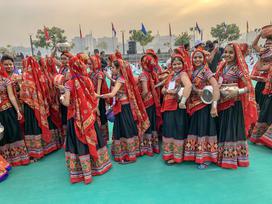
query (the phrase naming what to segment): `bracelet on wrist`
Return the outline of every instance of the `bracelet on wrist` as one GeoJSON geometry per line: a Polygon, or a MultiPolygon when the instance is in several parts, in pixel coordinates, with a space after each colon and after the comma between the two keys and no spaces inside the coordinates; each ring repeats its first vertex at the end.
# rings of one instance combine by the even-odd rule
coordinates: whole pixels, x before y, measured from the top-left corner
{"type": "Polygon", "coordinates": [[[238,95],[242,94],[247,93],[248,89],[247,91],[247,88],[243,88],[238,90],[238,95]]]}
{"type": "Polygon", "coordinates": [[[217,101],[213,101],[212,103],[212,107],[215,108],[217,108],[217,101]]]}
{"type": "Polygon", "coordinates": [[[181,103],[185,105],[187,100],[187,97],[184,96],[183,95],[180,101],[180,103],[181,103]]]}

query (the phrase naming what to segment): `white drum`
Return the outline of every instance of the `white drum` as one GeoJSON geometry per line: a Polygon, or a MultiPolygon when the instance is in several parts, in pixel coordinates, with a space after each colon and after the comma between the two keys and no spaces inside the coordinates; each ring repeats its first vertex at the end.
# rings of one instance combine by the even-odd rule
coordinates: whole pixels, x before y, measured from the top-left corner
{"type": "Polygon", "coordinates": [[[72,46],[70,43],[66,42],[62,43],[57,43],[56,45],[57,49],[61,52],[69,52],[71,50],[72,46]]]}
{"type": "Polygon", "coordinates": [[[203,93],[201,97],[200,97],[203,103],[207,104],[211,104],[213,101],[213,87],[211,86],[205,86],[203,89],[203,93]]]}

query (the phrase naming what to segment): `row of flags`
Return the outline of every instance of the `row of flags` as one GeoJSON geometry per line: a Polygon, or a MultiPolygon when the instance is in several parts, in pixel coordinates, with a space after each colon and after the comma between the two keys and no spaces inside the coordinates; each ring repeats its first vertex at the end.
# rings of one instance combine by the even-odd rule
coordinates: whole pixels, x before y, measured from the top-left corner
{"type": "MultiPolygon", "coordinates": [[[[198,32],[201,37],[201,40],[203,40],[203,29],[201,29],[197,21],[194,28],[193,26],[193,30],[198,32]]],[[[49,43],[51,40],[48,29],[45,25],[44,27],[44,31],[46,43],[49,43]]],[[[115,28],[113,23],[111,23],[112,35],[114,37],[116,37],[117,33],[116,29],[115,28]]],[[[141,27],[141,29],[140,29],[145,36],[146,34],[147,36],[148,32],[146,28],[142,22],[141,27]]],[[[79,35],[82,40],[83,37],[80,23],[79,25],[79,35]]],[[[172,37],[172,32],[171,25],[169,22],[169,36],[172,37]]],[[[247,20],[246,25],[246,32],[249,33],[249,24],[247,20]]],[[[224,31],[226,34],[227,30],[227,26],[225,22],[223,24],[224,31]]],[[[129,32],[130,34],[135,30],[130,30],[129,32]]],[[[272,22],[269,23],[272,25],[272,22]]]]}

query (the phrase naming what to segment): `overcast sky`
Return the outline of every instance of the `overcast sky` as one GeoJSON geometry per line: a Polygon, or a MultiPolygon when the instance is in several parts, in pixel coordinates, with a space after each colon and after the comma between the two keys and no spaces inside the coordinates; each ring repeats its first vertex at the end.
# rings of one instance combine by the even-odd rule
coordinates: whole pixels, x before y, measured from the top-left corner
{"type": "Polygon", "coordinates": [[[246,29],[246,21],[249,21],[249,28],[252,29],[268,24],[272,21],[272,0],[117,0],[18,0],[0,0],[0,17],[1,21],[0,38],[0,46],[13,45],[21,45],[28,46],[28,35],[33,34],[44,25],[49,26],[57,26],[64,29],[69,39],[79,34],[79,24],[81,24],[83,35],[92,32],[95,37],[111,36],[111,22],[113,22],[117,32],[117,36],[120,40],[120,30],[125,30],[126,39],[128,36],[128,31],[132,29],[139,29],[142,21],[148,30],[164,35],[168,35],[168,24],[171,23],[172,27],[172,33],[177,34],[187,30],[194,25],[196,21],[203,30],[205,38],[209,38],[210,27],[222,22],[238,24],[243,33],[246,29]]]}

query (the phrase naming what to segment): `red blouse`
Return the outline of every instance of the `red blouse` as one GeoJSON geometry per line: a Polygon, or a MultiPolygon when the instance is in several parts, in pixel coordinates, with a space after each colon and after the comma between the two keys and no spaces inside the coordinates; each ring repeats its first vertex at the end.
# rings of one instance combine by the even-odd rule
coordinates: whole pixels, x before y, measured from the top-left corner
{"type": "Polygon", "coordinates": [[[104,73],[102,71],[96,70],[98,71],[92,72],[90,73],[89,76],[94,86],[95,90],[95,92],[97,91],[98,81],[99,79],[102,80],[101,89],[100,91],[102,92],[99,94],[104,94],[108,93],[108,88],[106,82],[104,73]]]}
{"type": "MultiPolygon", "coordinates": [[[[163,102],[161,110],[161,112],[169,111],[173,111],[177,109],[178,107],[178,98],[177,94],[165,94],[163,98],[163,102]]],[[[186,72],[182,71],[177,75],[173,75],[171,79],[165,84],[164,88],[167,89],[171,81],[175,81],[175,86],[174,88],[184,87],[184,86],[181,80],[181,75],[183,74],[187,74],[186,72]]]]}
{"type": "MultiPolygon", "coordinates": [[[[151,90],[151,84],[150,80],[152,80],[144,70],[140,75],[138,79],[141,82],[145,81],[146,83],[147,81],[147,86],[148,92],[145,98],[143,98],[143,103],[144,101],[145,108],[152,107],[150,106],[154,105],[154,100],[151,90]]],[[[144,92],[143,91],[142,87],[140,84],[139,89],[140,93],[144,92]]]]}
{"type": "MultiPolygon", "coordinates": [[[[214,76],[214,75],[208,67],[203,67],[201,68],[193,70],[192,83],[197,89],[201,89],[202,90],[205,86],[209,85],[209,82],[210,78],[214,76]]],[[[206,104],[204,104],[201,99],[197,93],[193,91],[190,96],[188,106],[190,115],[199,110],[200,110],[206,106],[208,105],[206,104]]]]}
{"type": "Polygon", "coordinates": [[[12,105],[9,99],[7,91],[7,86],[11,84],[11,83],[10,79],[0,76],[0,111],[4,111],[12,107],[12,105]]]}
{"type": "MultiPolygon", "coordinates": [[[[243,77],[243,73],[240,71],[238,66],[234,65],[234,66],[227,68],[226,66],[223,70],[223,72],[221,76],[219,76],[219,82],[221,77],[222,83],[223,84],[228,84],[237,83],[237,87],[239,79],[243,77]]],[[[218,106],[218,111],[222,111],[225,110],[234,105],[235,101],[240,100],[239,96],[230,99],[220,98],[218,106]]]]}

